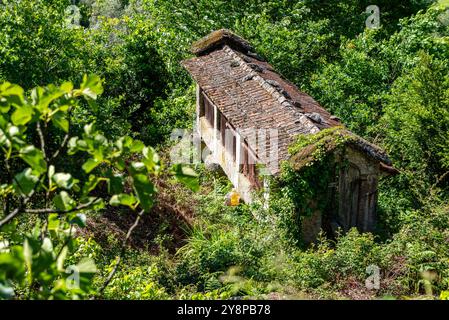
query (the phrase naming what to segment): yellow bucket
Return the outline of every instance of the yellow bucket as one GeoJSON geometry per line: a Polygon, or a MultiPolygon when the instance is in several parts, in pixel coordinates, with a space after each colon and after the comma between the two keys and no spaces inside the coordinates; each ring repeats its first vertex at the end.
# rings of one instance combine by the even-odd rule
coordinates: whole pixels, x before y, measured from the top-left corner
{"type": "Polygon", "coordinates": [[[238,192],[234,189],[233,189],[230,194],[230,205],[233,206],[238,206],[240,201],[240,196],[238,192]]]}

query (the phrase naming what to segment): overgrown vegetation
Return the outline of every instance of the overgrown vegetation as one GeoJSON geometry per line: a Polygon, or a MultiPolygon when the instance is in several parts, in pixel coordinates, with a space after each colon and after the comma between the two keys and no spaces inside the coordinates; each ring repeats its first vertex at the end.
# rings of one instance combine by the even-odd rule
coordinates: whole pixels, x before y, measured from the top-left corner
{"type": "Polygon", "coordinates": [[[380,29],[365,28],[367,1],[260,1],[208,0],[185,1],[171,0],[83,0],[74,2],[80,10],[79,26],[68,8],[72,0],[2,0],[0,8],[0,298],[23,299],[66,299],[89,298],[138,299],[224,299],[238,296],[269,299],[286,298],[449,298],[449,13],[446,1],[379,1],[380,29]],[[294,153],[314,144],[313,162],[298,173],[291,165],[284,168],[284,185],[280,184],[269,211],[260,203],[230,207],[224,206],[224,197],[231,187],[226,179],[196,164],[197,175],[185,166],[169,166],[170,134],[174,128],[190,129],[194,116],[194,86],[179,62],[190,55],[189,44],[213,30],[227,27],[250,41],[273,66],[342,120],[348,129],[384,148],[401,174],[381,182],[379,199],[380,229],[378,234],[359,234],[355,229],[332,240],[322,237],[311,248],[298,247],[299,217],[314,208],[309,201],[330,180],[329,156],[321,151],[329,147],[336,148],[326,137],[329,133],[303,138],[293,149],[294,153]],[[380,267],[380,288],[372,291],[365,286],[366,268],[373,265],[380,267]]]}

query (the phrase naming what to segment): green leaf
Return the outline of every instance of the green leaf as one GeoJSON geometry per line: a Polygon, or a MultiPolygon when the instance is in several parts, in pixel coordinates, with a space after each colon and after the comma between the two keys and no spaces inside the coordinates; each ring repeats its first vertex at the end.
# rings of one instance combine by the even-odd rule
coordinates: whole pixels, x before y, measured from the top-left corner
{"type": "Polygon", "coordinates": [[[78,272],[83,273],[96,273],[97,271],[97,269],[93,260],[89,258],[83,258],[76,266],[78,272]]]}
{"type": "Polygon", "coordinates": [[[10,96],[14,95],[17,96],[22,97],[24,93],[24,90],[18,85],[12,84],[8,82],[5,82],[0,85],[0,94],[3,96],[10,96]]]}
{"type": "Polygon", "coordinates": [[[94,139],[95,142],[99,145],[107,146],[108,145],[108,141],[104,135],[97,133],[96,132],[94,139]]]}
{"type": "Polygon", "coordinates": [[[24,91],[20,86],[6,82],[0,85],[0,107],[3,107],[2,112],[8,112],[8,111],[6,107],[10,105],[20,106],[23,105],[24,99],[24,91]]]}
{"type": "Polygon", "coordinates": [[[0,146],[5,145],[9,148],[11,144],[11,143],[4,131],[0,128],[0,146]]]}
{"type": "Polygon", "coordinates": [[[77,147],[77,143],[79,138],[77,137],[74,137],[70,138],[67,144],[68,149],[68,153],[71,154],[75,154],[78,149],[77,147]]]}
{"type": "Polygon", "coordinates": [[[28,240],[29,239],[25,239],[23,246],[23,252],[24,260],[28,275],[29,284],[31,284],[32,274],[32,253],[33,255],[32,249],[28,240]]]}
{"type": "Polygon", "coordinates": [[[98,105],[96,101],[97,100],[87,99],[88,104],[93,111],[96,112],[98,111],[98,105]]]}
{"type": "Polygon", "coordinates": [[[63,130],[63,131],[67,133],[69,130],[69,121],[68,121],[65,113],[61,111],[59,111],[54,114],[53,115],[51,119],[52,123],[57,127],[63,130]]]}
{"type": "Polygon", "coordinates": [[[78,213],[70,220],[70,224],[75,224],[82,228],[86,227],[86,223],[87,219],[85,214],[79,213],[78,213]]]}
{"type": "Polygon", "coordinates": [[[100,77],[99,77],[95,75],[84,75],[82,84],[81,85],[80,89],[81,93],[87,100],[92,99],[94,100],[97,99],[97,96],[103,93],[102,81],[101,81],[100,77]]]}
{"type": "Polygon", "coordinates": [[[115,143],[115,144],[120,151],[123,151],[124,148],[128,148],[130,144],[129,139],[133,139],[128,136],[121,136],[115,143]]]}
{"type": "Polygon", "coordinates": [[[58,217],[59,217],[59,215],[55,213],[53,213],[48,216],[48,224],[47,226],[48,230],[52,231],[57,231],[59,227],[60,221],[58,217]]]}
{"type": "Polygon", "coordinates": [[[56,265],[59,272],[63,272],[65,270],[64,265],[65,260],[68,252],[68,247],[66,246],[64,246],[61,251],[57,259],[56,265]]]}
{"type": "Polygon", "coordinates": [[[53,245],[51,239],[49,237],[45,237],[42,242],[41,249],[46,252],[48,253],[52,253],[53,251],[53,245]]]}
{"type": "Polygon", "coordinates": [[[5,240],[1,240],[0,243],[0,253],[4,252],[8,252],[8,248],[10,244],[9,241],[5,240]]]}
{"type": "Polygon", "coordinates": [[[60,187],[68,190],[72,189],[74,185],[78,182],[78,180],[73,178],[70,173],[57,173],[53,175],[52,180],[60,187]]]}
{"type": "Polygon", "coordinates": [[[44,158],[42,151],[31,145],[30,145],[20,149],[19,154],[22,159],[34,169],[32,170],[34,170],[40,174],[45,173],[47,169],[47,164],[44,158]]]}
{"type": "Polygon", "coordinates": [[[38,176],[34,174],[32,169],[30,168],[25,169],[25,170],[18,174],[14,177],[13,186],[16,192],[20,194],[25,196],[29,196],[33,190],[35,186],[39,180],[39,176],[38,176]]]}
{"type": "Polygon", "coordinates": [[[145,168],[146,168],[145,164],[142,162],[132,162],[131,165],[131,169],[136,173],[141,172],[145,172],[145,168]]]}
{"type": "Polygon", "coordinates": [[[183,165],[181,164],[177,164],[173,166],[172,167],[172,173],[174,176],[176,180],[177,180],[186,186],[193,191],[196,192],[199,190],[199,185],[198,176],[196,172],[191,168],[183,165]]]}
{"type": "Polygon", "coordinates": [[[111,194],[118,194],[123,192],[124,186],[124,180],[122,175],[120,174],[114,174],[111,170],[107,173],[106,177],[108,178],[108,192],[111,194]]]}
{"type": "Polygon", "coordinates": [[[5,145],[9,148],[13,145],[17,148],[23,145],[24,141],[19,136],[21,135],[20,130],[18,127],[8,123],[6,127],[6,129],[0,129],[0,145],[5,145]]]}
{"type": "MultiPolygon", "coordinates": [[[[25,266],[23,250],[23,246],[11,246],[9,252],[5,253],[0,253],[0,274],[5,273],[9,274],[13,278],[19,280],[23,279],[25,275],[25,266]]],[[[5,284],[8,285],[8,283],[5,284]]]]}
{"type": "Polygon", "coordinates": [[[82,169],[87,173],[89,173],[102,162],[95,159],[90,158],[83,164],[82,169]]]}
{"type": "Polygon", "coordinates": [[[69,195],[66,191],[61,191],[60,194],[56,195],[53,200],[53,202],[57,209],[64,211],[69,211],[75,208],[76,204],[75,202],[69,195]]]}
{"type": "Polygon", "coordinates": [[[2,98],[0,98],[0,113],[8,113],[10,109],[10,106],[6,103],[6,99],[2,98]],[[5,100],[2,100],[3,99],[5,100]]]}
{"type": "Polygon", "coordinates": [[[84,207],[87,209],[92,210],[99,210],[105,208],[105,203],[103,199],[96,197],[89,197],[85,196],[81,198],[79,202],[80,205],[85,205],[88,207],[84,207]]]}
{"type": "Polygon", "coordinates": [[[153,204],[154,200],[154,196],[156,192],[155,186],[151,183],[146,175],[142,174],[137,174],[133,176],[134,189],[142,207],[146,212],[149,212],[153,204]]]}
{"type": "Polygon", "coordinates": [[[95,189],[95,188],[102,179],[91,174],[89,177],[88,181],[85,183],[82,189],[84,195],[86,195],[90,193],[91,191],[95,189]]]}
{"type": "Polygon", "coordinates": [[[84,131],[84,132],[87,136],[91,136],[95,131],[95,127],[94,123],[89,123],[91,124],[88,124],[83,127],[84,131]]]}
{"type": "Polygon", "coordinates": [[[66,93],[68,93],[72,91],[73,89],[73,84],[70,82],[65,82],[61,84],[60,89],[66,93]]]}
{"type": "Polygon", "coordinates": [[[105,206],[106,206],[104,201],[102,200],[104,199],[100,199],[96,201],[95,202],[91,208],[94,210],[100,210],[105,208],[105,206]]]}
{"type": "Polygon", "coordinates": [[[120,194],[119,194],[112,196],[109,203],[113,206],[117,206],[121,205],[128,206],[131,208],[134,206],[137,200],[133,195],[123,194],[124,193],[120,194]]]}
{"type": "MultiPolygon", "coordinates": [[[[1,114],[0,116],[0,128],[5,128],[7,126],[8,122],[1,114]]],[[[10,110],[6,111],[7,112],[10,110]]],[[[1,109],[0,111],[1,113],[1,109]]]]}
{"type": "Polygon", "coordinates": [[[51,84],[44,88],[40,87],[33,89],[31,94],[32,98],[33,104],[40,112],[44,114],[48,114],[51,110],[48,108],[51,103],[62,96],[67,92],[61,90],[61,88],[51,84]]]}
{"type": "Polygon", "coordinates": [[[148,171],[151,172],[158,171],[159,169],[159,164],[160,160],[159,156],[155,150],[151,147],[144,147],[142,151],[143,156],[144,156],[143,160],[142,160],[145,165],[146,166],[148,171]]]}
{"type": "Polygon", "coordinates": [[[23,105],[23,106],[17,108],[13,114],[12,115],[11,120],[13,124],[18,126],[27,124],[32,119],[34,112],[33,108],[32,107],[27,105],[23,105]]]}
{"type": "Polygon", "coordinates": [[[126,164],[124,160],[125,159],[120,158],[118,159],[116,159],[115,163],[114,161],[114,166],[119,170],[121,171],[125,169],[126,168],[126,164]]]}
{"type": "Polygon", "coordinates": [[[130,152],[141,152],[144,148],[145,146],[143,142],[139,140],[134,140],[131,145],[130,150],[130,152]]]}

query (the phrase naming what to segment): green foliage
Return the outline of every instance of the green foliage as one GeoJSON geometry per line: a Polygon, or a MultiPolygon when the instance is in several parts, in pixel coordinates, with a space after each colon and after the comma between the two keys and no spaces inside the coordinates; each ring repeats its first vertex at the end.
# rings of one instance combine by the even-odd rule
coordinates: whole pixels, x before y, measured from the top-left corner
{"type": "MultiPolygon", "coordinates": [[[[103,91],[101,80],[96,76],[84,76],[80,89],[74,89],[72,84],[67,82],[58,87],[52,85],[34,88],[29,97],[21,87],[7,83],[0,84],[1,112],[0,116],[1,148],[1,167],[5,169],[2,173],[1,196],[3,205],[0,227],[6,228],[13,219],[22,214],[42,214],[43,222],[34,225],[33,232],[19,235],[20,243],[13,228],[3,242],[8,244],[2,249],[0,260],[1,265],[0,278],[3,297],[13,297],[16,288],[18,296],[24,294],[30,298],[75,298],[90,294],[90,280],[95,270],[92,260],[83,260],[75,265],[65,267],[64,262],[69,250],[76,250],[72,232],[75,226],[82,228],[86,226],[86,217],[83,212],[102,209],[109,196],[111,205],[126,205],[134,211],[138,209],[148,213],[153,205],[157,190],[149,177],[157,175],[161,169],[160,159],[153,148],[145,146],[141,141],[125,136],[113,141],[109,140],[91,124],[85,126],[81,136],[71,136],[70,126],[73,110],[79,107],[79,98],[84,98],[93,109],[97,106],[94,102],[103,91]],[[71,168],[70,172],[59,171],[63,151],[70,156],[77,155],[80,160],[78,168],[71,168]],[[65,135],[60,146],[49,145],[49,133],[65,135]],[[40,201],[35,201],[32,206],[27,206],[34,196],[44,200],[40,208],[36,208],[40,201]],[[39,146],[33,145],[33,129],[39,139],[39,146]],[[75,272],[73,279],[64,275],[68,268],[75,272]],[[101,189],[107,189],[106,194],[101,195],[101,189]]],[[[196,174],[190,169],[179,165],[172,169],[174,178],[197,190],[196,174]]]]}
{"type": "Polygon", "coordinates": [[[87,71],[84,63],[88,53],[82,30],[65,28],[64,10],[71,2],[64,0],[55,0],[47,1],[41,0],[33,1],[19,0],[6,2],[0,11],[0,53],[2,57],[0,65],[0,81],[8,80],[29,89],[35,86],[58,82],[62,79],[75,80],[77,76],[87,71]],[[73,78],[75,69],[78,73],[73,78]]]}
{"type": "Polygon", "coordinates": [[[48,237],[40,239],[39,229],[37,227],[34,232],[25,238],[23,245],[10,245],[8,249],[0,254],[0,263],[2,270],[0,277],[1,285],[3,289],[0,298],[11,298],[15,296],[15,291],[26,298],[39,299],[77,299],[83,297],[92,290],[91,284],[91,280],[96,271],[95,264],[89,259],[85,259],[80,261],[76,264],[66,267],[65,262],[69,247],[65,246],[57,250],[53,246],[52,240],[48,237]]]}
{"type": "Polygon", "coordinates": [[[185,277],[201,277],[210,273],[223,272],[234,266],[242,266],[250,268],[257,264],[260,254],[250,239],[241,238],[243,235],[237,231],[230,231],[210,230],[207,232],[194,228],[189,244],[183,247],[179,252],[183,259],[187,265],[180,265],[180,271],[182,272],[180,280],[185,277]]]}
{"type": "Polygon", "coordinates": [[[327,190],[330,183],[336,179],[335,175],[339,172],[337,166],[345,165],[335,163],[335,156],[342,156],[346,145],[353,137],[340,127],[323,130],[316,134],[300,135],[297,140],[290,148],[291,160],[287,161],[282,164],[280,177],[274,183],[274,191],[270,203],[272,211],[279,216],[279,224],[285,231],[286,238],[292,243],[297,243],[301,238],[301,217],[311,216],[315,211],[326,212],[331,200],[328,194],[322,190],[327,190]]]}
{"type": "MultiPolygon", "coordinates": [[[[95,119],[99,128],[110,138],[127,134],[141,135],[148,142],[155,142],[145,130],[158,131],[149,111],[155,99],[163,97],[169,76],[165,70],[166,66],[157,49],[157,40],[154,31],[154,23],[145,15],[131,12],[118,18],[107,14],[96,16],[96,22],[89,30],[82,27],[70,28],[66,22],[66,8],[72,3],[67,0],[59,0],[49,1],[40,0],[32,2],[24,1],[11,1],[0,11],[0,52],[2,59],[0,66],[0,80],[16,83],[27,89],[48,83],[57,83],[64,79],[68,79],[75,83],[83,74],[94,73],[111,81],[105,82],[105,95],[99,98],[99,103],[104,107],[92,110],[82,108],[78,111],[76,121],[81,128],[95,119]]],[[[20,118],[24,110],[16,113],[17,121],[27,121],[20,118]]],[[[86,6],[82,4],[82,14],[86,14],[86,6]]],[[[53,121],[60,122],[56,116],[53,121]]],[[[59,124],[66,127],[66,123],[59,124]]]]}
{"type": "Polygon", "coordinates": [[[406,170],[414,172],[414,179],[421,179],[428,183],[425,188],[418,190],[422,193],[430,189],[432,183],[440,183],[440,186],[447,186],[448,180],[442,177],[449,168],[449,82],[449,71],[447,64],[426,54],[422,54],[416,67],[396,80],[390,93],[386,98],[386,103],[385,113],[379,125],[385,130],[384,142],[392,158],[406,170]]]}
{"type": "Polygon", "coordinates": [[[378,247],[371,234],[360,235],[356,229],[351,229],[347,234],[338,238],[334,246],[326,238],[322,237],[316,246],[304,252],[298,253],[295,258],[295,276],[299,284],[305,288],[317,288],[327,283],[331,283],[338,285],[336,279],[343,279],[351,275],[356,276],[360,281],[366,278],[365,268],[372,264],[376,263],[378,247]]]}
{"type": "Polygon", "coordinates": [[[174,89],[168,98],[159,98],[155,100],[154,107],[150,110],[151,114],[150,117],[154,120],[154,124],[151,123],[145,126],[145,134],[146,140],[158,143],[170,136],[173,130],[179,128],[190,129],[194,123],[193,118],[195,111],[195,86],[191,85],[187,90],[181,87],[174,89]]]}
{"type": "Polygon", "coordinates": [[[344,41],[340,48],[341,59],[334,63],[324,66],[323,70],[313,76],[312,88],[311,92],[328,110],[340,117],[345,125],[358,134],[376,136],[380,130],[375,125],[384,112],[385,104],[385,95],[389,92],[391,85],[401,74],[414,66],[418,62],[417,53],[421,50],[448,59],[448,47],[447,42],[448,26],[441,23],[438,18],[444,11],[443,9],[431,8],[425,12],[420,12],[415,17],[401,19],[401,29],[386,40],[381,38],[382,30],[373,30],[367,29],[356,38],[344,41]]]}
{"type": "MultiPolygon", "coordinates": [[[[178,298],[201,299],[223,299],[230,296],[253,295],[265,292],[266,286],[263,281],[270,281],[273,271],[271,264],[276,265],[273,258],[279,245],[272,236],[271,230],[272,226],[269,221],[264,221],[262,217],[255,221],[253,214],[264,213],[258,205],[233,207],[227,207],[224,203],[225,194],[231,189],[220,181],[215,181],[214,186],[214,191],[196,195],[200,202],[197,207],[198,220],[189,232],[187,244],[179,249],[175,257],[175,263],[172,267],[172,280],[176,287],[175,291],[178,298]]],[[[210,186],[202,185],[202,190],[210,186]]]]}
{"type": "Polygon", "coordinates": [[[364,134],[369,133],[369,125],[377,121],[382,110],[379,104],[379,98],[383,92],[387,89],[390,75],[386,61],[375,58],[379,49],[379,43],[377,39],[378,31],[374,30],[367,30],[357,38],[342,45],[340,52],[342,59],[338,62],[334,64],[329,64],[323,69],[321,73],[314,76],[313,88],[313,92],[320,102],[328,108],[328,110],[340,117],[342,122],[357,133],[364,134]]]}
{"type": "Polygon", "coordinates": [[[198,191],[199,189],[199,183],[197,179],[196,179],[198,175],[196,173],[192,168],[187,167],[180,164],[176,164],[172,166],[172,172],[175,177],[181,182],[182,182],[187,186],[193,191],[198,191]]]}
{"type": "Polygon", "coordinates": [[[440,299],[443,300],[449,300],[449,291],[442,291],[440,295],[440,299]]]}
{"type": "MultiPolygon", "coordinates": [[[[164,288],[159,285],[155,279],[157,279],[159,271],[156,265],[153,264],[147,267],[138,266],[131,268],[127,268],[124,271],[118,272],[116,276],[107,289],[104,296],[107,299],[116,299],[118,298],[128,300],[160,300],[169,298],[169,295],[165,292],[164,288]]],[[[110,270],[114,266],[110,266],[106,271],[110,270]]]]}
{"type": "Polygon", "coordinates": [[[385,109],[385,113],[379,124],[383,131],[383,141],[392,159],[402,170],[402,174],[382,183],[382,194],[380,203],[384,220],[388,221],[390,231],[396,231],[400,224],[397,218],[408,214],[408,208],[419,208],[426,204],[428,200],[438,194],[443,197],[447,197],[448,175],[447,147],[448,143],[448,106],[447,65],[440,60],[423,53],[416,67],[396,80],[391,91],[386,97],[387,104],[385,109]]]}
{"type": "Polygon", "coordinates": [[[449,249],[447,241],[449,221],[447,204],[438,199],[432,198],[423,209],[410,212],[408,215],[403,217],[403,226],[399,232],[393,236],[392,241],[382,250],[381,255],[387,270],[395,269],[400,271],[397,276],[396,280],[402,287],[406,288],[405,292],[410,292],[414,294],[424,293],[429,294],[437,294],[443,290],[447,290],[447,283],[449,267],[449,249]],[[405,260],[398,268],[397,264],[404,260],[405,260]]]}
{"type": "Polygon", "coordinates": [[[119,19],[103,17],[99,20],[97,28],[89,30],[90,44],[96,53],[92,58],[95,65],[95,72],[112,81],[106,82],[105,93],[111,104],[112,109],[103,114],[105,121],[110,122],[109,116],[113,114],[115,118],[124,118],[130,123],[133,134],[138,134],[148,142],[158,141],[149,134],[157,131],[156,121],[152,117],[151,111],[155,100],[165,96],[164,91],[167,85],[168,75],[163,59],[157,50],[156,37],[154,30],[154,23],[147,17],[141,14],[125,15],[119,19]],[[153,132],[145,132],[149,127],[153,132]]]}
{"type": "Polygon", "coordinates": [[[438,294],[447,288],[448,254],[447,246],[443,240],[447,235],[447,205],[443,204],[419,211],[415,211],[408,216],[407,224],[389,241],[383,244],[376,243],[374,237],[370,234],[359,234],[354,228],[345,235],[340,235],[333,243],[322,236],[316,245],[304,252],[297,252],[294,259],[295,279],[299,285],[305,288],[322,288],[328,291],[346,287],[353,277],[362,284],[368,275],[365,269],[372,264],[380,268],[380,279],[381,287],[378,294],[392,295],[396,296],[422,294],[438,294]]]}
{"type": "Polygon", "coordinates": [[[285,13],[285,17],[279,18],[272,22],[270,14],[265,12],[246,16],[238,23],[237,30],[239,31],[256,46],[258,53],[264,56],[284,75],[289,79],[301,87],[307,87],[309,83],[311,74],[321,65],[327,63],[327,60],[332,58],[332,35],[329,31],[330,25],[328,20],[309,21],[310,11],[299,4],[300,8],[295,8],[292,12],[285,13]]]}
{"type": "Polygon", "coordinates": [[[101,297],[131,299],[225,299],[236,296],[258,297],[271,291],[308,290],[326,297],[346,297],[355,282],[362,291],[368,264],[381,267],[382,288],[376,293],[404,297],[427,293],[447,300],[448,280],[447,213],[449,149],[448,128],[449,57],[447,7],[425,1],[377,1],[381,11],[381,29],[365,29],[367,1],[246,1],[200,0],[195,1],[165,0],[122,0],[75,1],[81,11],[81,27],[67,27],[65,8],[73,2],[66,0],[4,1],[0,11],[0,247],[0,298],[77,299],[96,295],[124,249],[125,268],[120,267],[101,297]],[[380,182],[379,212],[385,231],[381,239],[354,230],[331,241],[324,239],[306,251],[297,248],[301,219],[318,209],[325,210],[326,201],[311,203],[311,199],[328,198],[321,192],[335,176],[333,156],[350,139],[340,128],[301,138],[292,148],[293,161],[283,164],[280,181],[274,181],[269,211],[262,210],[259,203],[231,208],[223,205],[223,198],[230,186],[217,176],[202,171],[198,177],[191,169],[178,165],[165,169],[156,151],[145,144],[163,148],[173,128],[191,128],[195,104],[194,85],[178,61],[190,57],[189,44],[213,30],[226,27],[245,37],[280,73],[316,98],[327,109],[339,117],[349,129],[385,148],[401,174],[380,182]],[[110,234],[107,246],[77,231],[89,226],[91,215],[117,210],[122,214],[142,209],[147,212],[159,206],[155,193],[172,177],[201,194],[195,195],[176,185],[167,206],[179,214],[183,206],[190,206],[187,215],[194,225],[178,254],[172,257],[162,246],[158,256],[143,249],[130,250],[110,234]],[[74,268],[80,271],[79,288],[73,288],[74,268]]]}

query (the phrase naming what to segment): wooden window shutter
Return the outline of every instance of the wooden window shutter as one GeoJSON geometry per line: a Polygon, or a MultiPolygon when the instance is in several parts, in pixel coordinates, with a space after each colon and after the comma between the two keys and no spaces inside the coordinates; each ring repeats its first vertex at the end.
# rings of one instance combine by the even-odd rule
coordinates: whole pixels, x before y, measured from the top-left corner
{"type": "Polygon", "coordinates": [[[220,118],[221,118],[220,123],[221,139],[223,147],[225,144],[226,124],[226,119],[223,114],[220,114],[220,118]]]}
{"type": "Polygon", "coordinates": [[[232,136],[232,156],[234,163],[236,160],[236,152],[237,148],[236,137],[234,133],[232,136]]]}

